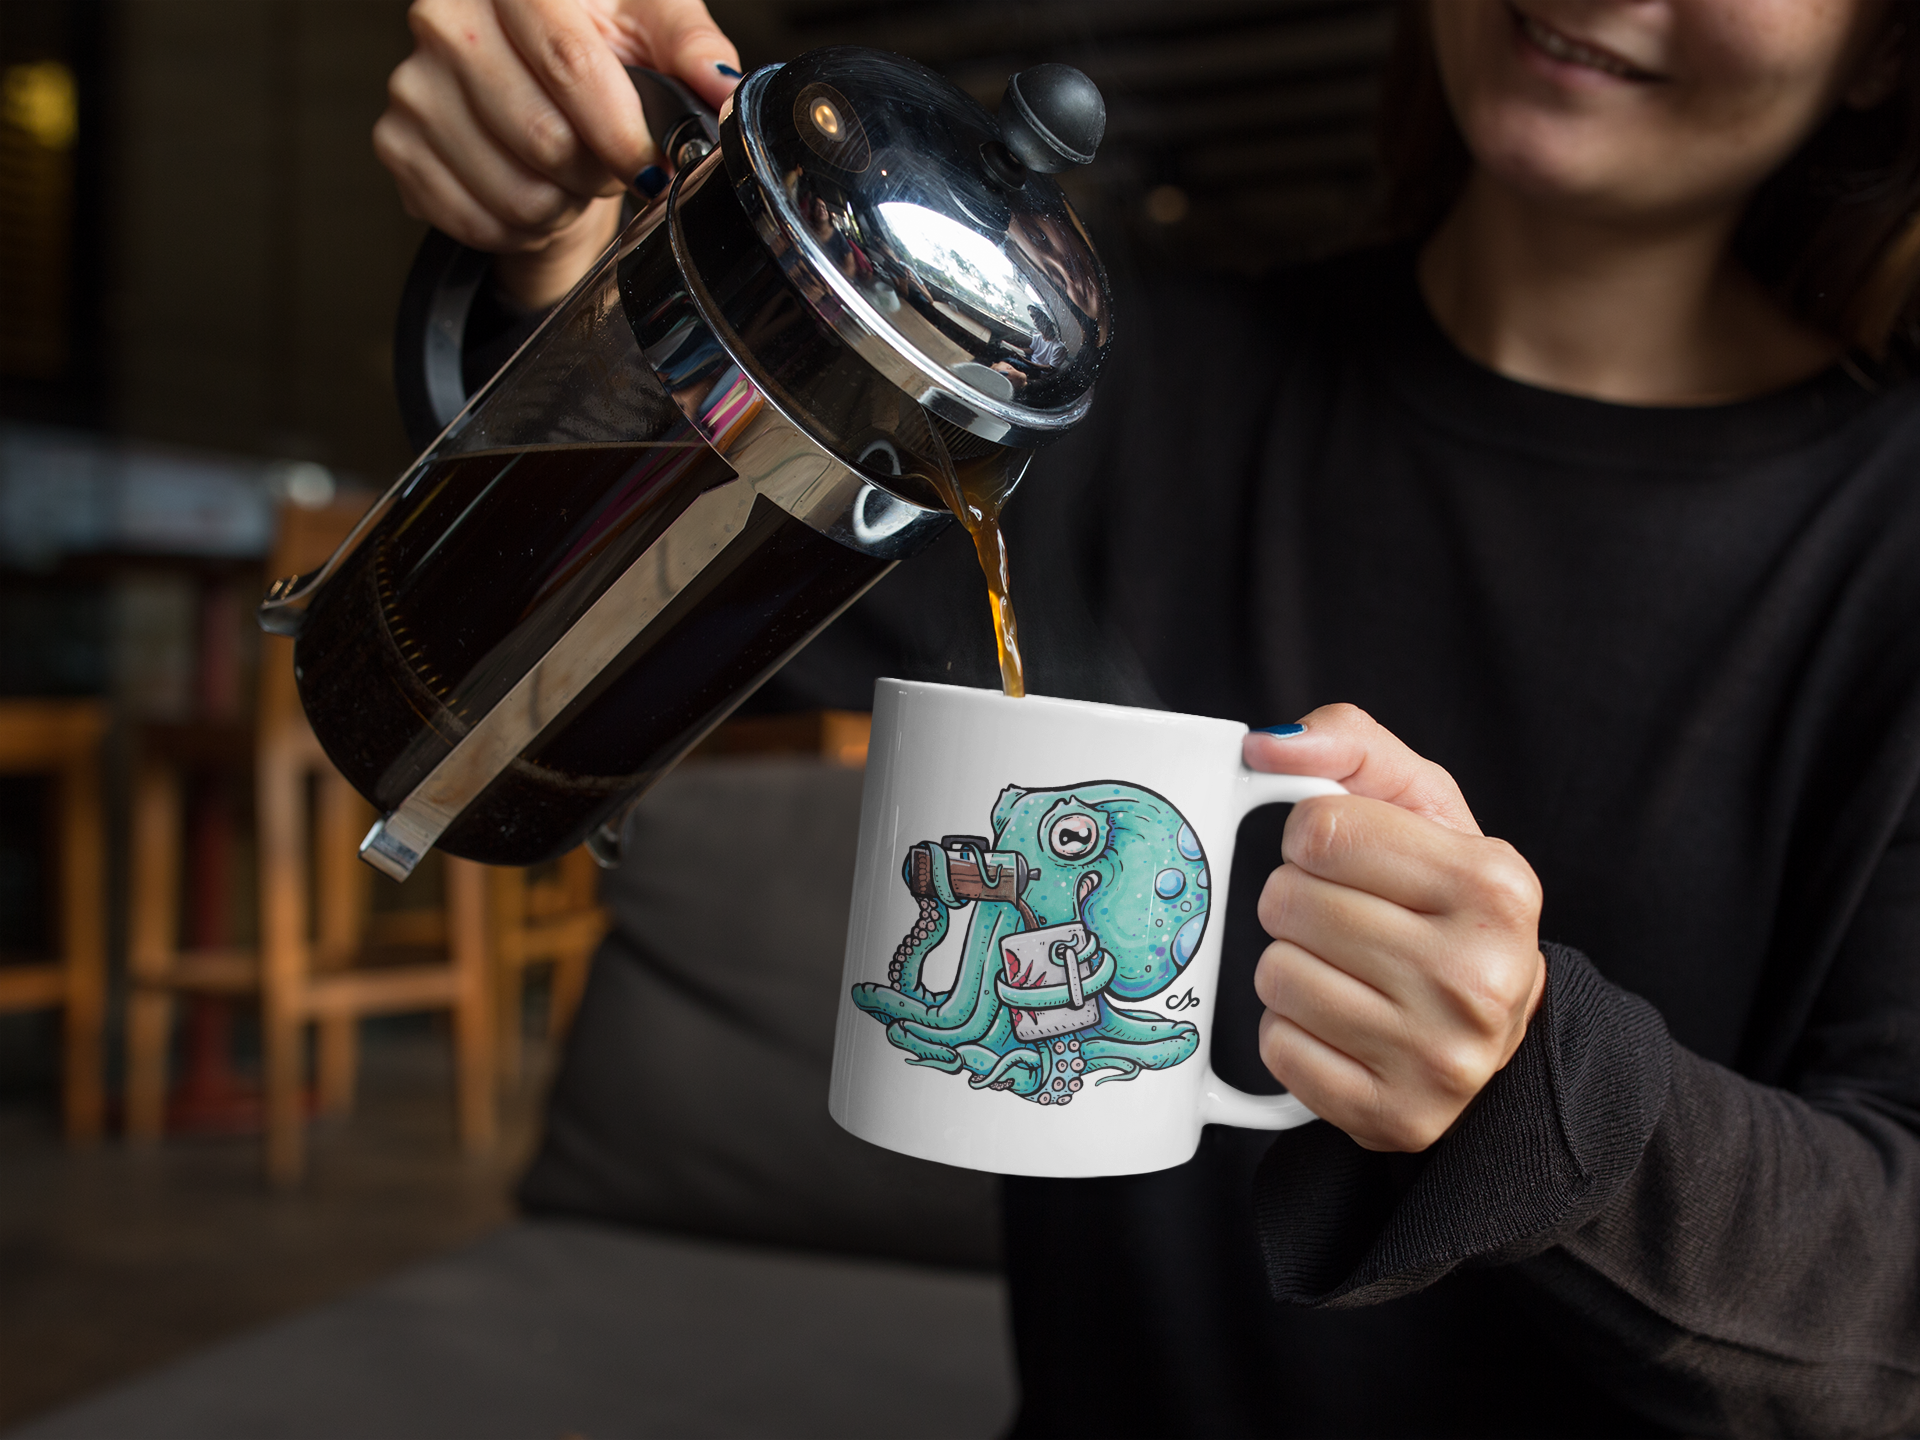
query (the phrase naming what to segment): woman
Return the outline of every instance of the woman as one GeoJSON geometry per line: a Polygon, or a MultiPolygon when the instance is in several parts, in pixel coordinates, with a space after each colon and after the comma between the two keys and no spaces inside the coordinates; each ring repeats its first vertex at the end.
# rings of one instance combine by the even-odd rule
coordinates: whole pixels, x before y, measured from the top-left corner
{"type": "MultiPolygon", "coordinates": [[[[1449,0],[1407,12],[1390,128],[1408,244],[1340,258],[1238,293],[1195,284],[1134,303],[1098,417],[1046,455],[1014,511],[1018,579],[1068,576],[1063,599],[1023,603],[1034,675],[1069,679],[1076,600],[1133,663],[1133,696],[1256,722],[1346,698],[1248,740],[1251,764],[1339,778],[1353,794],[1295,807],[1258,911],[1267,936],[1223,972],[1214,1063],[1235,1084],[1283,1083],[1329,1122],[1275,1138],[1214,1128],[1190,1165],[1143,1178],[1008,1184],[1008,1243],[1026,1434],[1890,1434],[1920,1424],[1920,496],[1920,389],[1901,377],[1920,224],[1920,45],[1904,11],[1869,0],[1449,0]]],[[[693,0],[418,0],[415,53],[398,71],[375,141],[414,213],[500,256],[496,284],[525,308],[551,303],[610,234],[615,183],[649,156],[620,60],[667,65],[717,99],[736,57],[693,0]]],[[[898,583],[935,583],[920,561],[898,583]]]]}

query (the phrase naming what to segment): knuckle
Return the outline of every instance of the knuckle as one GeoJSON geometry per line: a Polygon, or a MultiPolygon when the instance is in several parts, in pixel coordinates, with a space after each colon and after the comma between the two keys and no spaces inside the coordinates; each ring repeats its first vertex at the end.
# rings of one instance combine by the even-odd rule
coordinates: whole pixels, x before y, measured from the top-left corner
{"type": "Polygon", "coordinates": [[[1288,1084],[1290,1070],[1287,1038],[1284,1027],[1271,1015],[1264,1015],[1259,1026],[1258,1049],[1262,1063],[1271,1075],[1284,1084],[1288,1084]]]}
{"type": "Polygon", "coordinates": [[[544,185],[525,185],[515,188],[506,198],[502,218],[512,226],[525,231],[538,232],[550,229],[566,210],[566,197],[555,187],[544,185]]]}
{"type": "Polygon", "coordinates": [[[525,152],[532,165],[549,172],[560,169],[573,161],[578,151],[577,139],[572,127],[560,112],[550,107],[543,106],[526,117],[524,129],[525,152]]]}
{"type": "Polygon", "coordinates": [[[1504,1035],[1511,1026],[1515,1000],[1510,986],[1503,983],[1505,976],[1478,973],[1471,984],[1456,987],[1453,998],[1455,1012],[1471,1034],[1485,1041],[1504,1035]]]}
{"type": "Polygon", "coordinates": [[[1437,1142],[1445,1132],[1445,1127],[1436,1123],[1431,1117],[1423,1116],[1399,1117],[1391,1130],[1392,1149],[1402,1153],[1415,1154],[1424,1152],[1437,1142]]]}
{"type": "Polygon", "coordinates": [[[1362,1109],[1365,1135],[1375,1148],[1402,1153],[1417,1153],[1432,1144],[1431,1128],[1405,1095],[1397,1095],[1376,1080],[1371,1087],[1362,1109]]]}
{"type": "Polygon", "coordinates": [[[1416,772],[1415,781],[1425,793],[1435,794],[1459,790],[1458,783],[1449,770],[1438,763],[1420,756],[1415,762],[1416,772]]]}
{"type": "Polygon", "coordinates": [[[1440,1094],[1463,1103],[1474,1096],[1485,1083],[1487,1076],[1486,1062],[1479,1046],[1469,1042],[1455,1042],[1430,1047],[1422,1056],[1423,1070],[1431,1088],[1440,1094]]]}
{"type": "Polygon", "coordinates": [[[552,80],[564,88],[571,89],[583,85],[592,74],[597,51],[594,43],[579,33],[568,30],[558,30],[544,37],[541,47],[544,66],[552,80]]]}
{"type": "Polygon", "coordinates": [[[409,29],[417,44],[423,47],[444,48],[452,46],[458,37],[459,27],[453,6],[438,0],[415,0],[407,15],[409,29]]]}
{"type": "Polygon", "coordinates": [[[1533,923],[1539,914],[1542,898],[1541,886],[1533,869],[1509,843],[1489,839],[1479,872],[1480,904],[1494,920],[1509,928],[1517,928],[1533,923]]]}
{"type": "Polygon", "coordinates": [[[1347,702],[1337,702],[1322,708],[1318,713],[1333,725],[1343,728],[1363,729],[1375,727],[1377,723],[1369,712],[1354,704],[1347,702]]]}
{"type": "Polygon", "coordinates": [[[1341,805],[1337,803],[1338,797],[1314,797],[1296,804],[1287,824],[1285,852],[1289,858],[1311,872],[1337,858],[1344,846],[1341,805]]]}
{"type": "Polygon", "coordinates": [[[1284,865],[1270,873],[1256,906],[1257,918],[1268,935],[1279,938],[1282,933],[1291,899],[1294,871],[1284,865]]]}
{"type": "Polygon", "coordinates": [[[412,57],[395,67],[388,78],[386,88],[388,99],[391,106],[408,111],[418,110],[425,88],[425,79],[422,66],[412,57]]]}
{"type": "Polygon", "coordinates": [[[1286,950],[1279,941],[1267,946],[1256,965],[1254,975],[1254,988],[1264,1007],[1271,1011],[1280,1011],[1284,999],[1286,950]]]}
{"type": "Polygon", "coordinates": [[[403,148],[399,133],[399,123],[390,111],[379,116],[372,128],[371,141],[377,159],[391,171],[400,161],[403,148]]]}

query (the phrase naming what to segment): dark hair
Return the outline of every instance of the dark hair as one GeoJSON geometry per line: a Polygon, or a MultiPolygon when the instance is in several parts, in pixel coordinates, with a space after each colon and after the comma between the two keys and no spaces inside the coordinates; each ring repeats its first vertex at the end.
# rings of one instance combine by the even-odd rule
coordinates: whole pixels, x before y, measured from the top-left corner
{"type": "MultiPolygon", "coordinates": [[[[1802,320],[1877,358],[1897,349],[1909,363],[1920,356],[1920,23],[1909,23],[1889,5],[1889,27],[1879,43],[1894,48],[1897,77],[1884,100],[1865,110],[1842,104],[1757,191],[1735,235],[1734,251],[1802,320]]],[[[1388,180],[1384,220],[1390,235],[1421,240],[1439,226],[1457,199],[1473,162],[1446,100],[1423,0],[1402,0],[1383,85],[1380,139],[1388,180]]]]}

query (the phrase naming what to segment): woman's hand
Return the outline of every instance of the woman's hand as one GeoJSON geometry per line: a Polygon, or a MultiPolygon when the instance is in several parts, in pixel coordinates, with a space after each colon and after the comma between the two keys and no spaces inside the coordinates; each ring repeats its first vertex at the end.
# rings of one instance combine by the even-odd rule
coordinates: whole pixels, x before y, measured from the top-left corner
{"type": "Polygon", "coordinates": [[[673,74],[716,108],[736,84],[738,55],[698,0],[415,0],[408,15],[416,47],[389,79],[389,105],[374,127],[374,151],[396,178],[406,210],[463,243],[502,256],[494,275],[510,295],[532,308],[559,299],[612,237],[624,184],[657,157],[635,90],[621,67],[639,64],[673,74]]]}
{"type": "Polygon", "coordinates": [[[1356,706],[1340,705],[1313,711],[1297,736],[1249,735],[1245,758],[1253,769],[1335,778],[1353,793],[1296,804],[1284,833],[1285,864],[1270,876],[1258,904],[1261,922],[1273,939],[1256,970],[1256,988],[1265,1006],[1259,1043],[1264,1064],[1304,1104],[1370,1150],[1418,1152],[1440,1139],[1492,1076],[1511,1059],[1544,992],[1545,964],[1536,935],[1542,892],[1531,867],[1508,843],[1482,835],[1451,775],[1417,755],[1356,706]]]}

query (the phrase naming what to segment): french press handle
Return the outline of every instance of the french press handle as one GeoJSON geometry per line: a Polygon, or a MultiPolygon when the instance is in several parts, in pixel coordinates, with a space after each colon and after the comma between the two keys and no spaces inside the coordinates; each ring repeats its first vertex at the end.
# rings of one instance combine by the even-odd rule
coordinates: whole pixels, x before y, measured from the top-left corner
{"type": "MultiPolygon", "coordinates": [[[[394,337],[395,386],[406,436],[415,453],[423,452],[467,404],[470,394],[463,368],[467,324],[474,301],[489,275],[493,255],[464,246],[436,229],[429,229],[417,252],[402,293],[394,337]]],[[[667,179],[710,153],[719,141],[717,116],[682,83],[657,71],[627,66],[661,159],[629,182],[628,206],[643,208],[664,189],[667,179]]]]}

